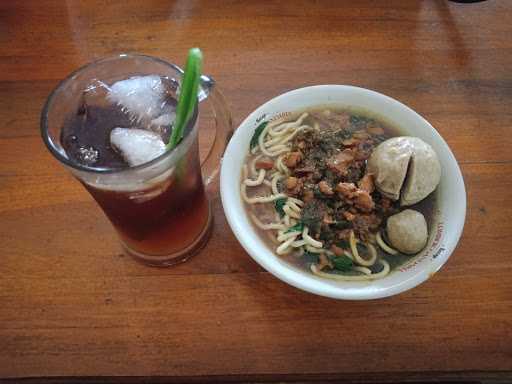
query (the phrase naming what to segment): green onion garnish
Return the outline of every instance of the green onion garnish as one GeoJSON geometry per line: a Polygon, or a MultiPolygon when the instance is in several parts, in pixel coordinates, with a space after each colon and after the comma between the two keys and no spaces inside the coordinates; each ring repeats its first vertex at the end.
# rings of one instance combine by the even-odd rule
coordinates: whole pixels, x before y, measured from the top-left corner
{"type": "Polygon", "coordinates": [[[198,48],[192,48],[189,51],[181,84],[177,107],[176,110],[176,117],[170,138],[167,148],[168,150],[172,150],[178,145],[182,138],[184,129],[192,116],[196,105],[202,66],[203,56],[201,50],[198,48]]]}

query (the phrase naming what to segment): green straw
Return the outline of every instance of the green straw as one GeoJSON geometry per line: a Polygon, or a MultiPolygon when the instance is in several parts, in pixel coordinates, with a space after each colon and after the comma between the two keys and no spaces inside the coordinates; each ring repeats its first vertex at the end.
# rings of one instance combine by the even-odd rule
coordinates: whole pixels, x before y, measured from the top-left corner
{"type": "Polygon", "coordinates": [[[184,73],[182,80],[176,112],[176,117],[169,141],[167,145],[167,150],[172,150],[178,145],[182,138],[184,129],[187,125],[193,114],[197,100],[197,98],[202,67],[203,56],[201,50],[198,48],[192,48],[189,51],[184,73]]]}

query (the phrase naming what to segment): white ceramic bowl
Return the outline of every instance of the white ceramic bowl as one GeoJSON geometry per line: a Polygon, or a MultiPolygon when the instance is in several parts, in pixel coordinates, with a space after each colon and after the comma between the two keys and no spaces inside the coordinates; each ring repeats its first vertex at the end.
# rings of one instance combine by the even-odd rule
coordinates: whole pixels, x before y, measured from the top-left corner
{"type": "Polygon", "coordinates": [[[427,121],[407,106],[385,95],[367,89],[342,85],[319,85],[294,90],[281,95],[267,102],[258,108],[245,119],[235,132],[226,150],[221,169],[221,196],[224,209],[228,222],[239,241],[252,258],[273,275],[293,286],[312,293],[333,298],[355,300],[382,298],[400,293],[416,286],[432,276],[447,260],[456,246],[462,232],[465,219],[466,203],[466,195],[463,179],[455,158],[445,141],[427,121]],[[296,267],[279,258],[264,242],[255,231],[246,212],[240,193],[241,170],[249,147],[249,143],[255,128],[262,119],[269,119],[283,113],[299,111],[306,108],[329,105],[367,110],[375,114],[398,128],[405,134],[421,138],[432,146],[437,153],[442,167],[442,178],[437,190],[437,218],[430,229],[428,246],[423,251],[401,267],[382,279],[369,282],[346,282],[323,279],[296,267]]]}

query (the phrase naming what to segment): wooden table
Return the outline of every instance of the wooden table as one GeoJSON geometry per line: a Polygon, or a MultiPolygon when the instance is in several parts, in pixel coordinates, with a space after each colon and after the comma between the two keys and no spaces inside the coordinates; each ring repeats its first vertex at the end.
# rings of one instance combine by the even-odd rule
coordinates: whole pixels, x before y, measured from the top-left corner
{"type": "Polygon", "coordinates": [[[0,2],[0,145],[0,378],[13,379],[24,377],[50,382],[65,377],[78,382],[101,376],[108,382],[122,381],[118,376],[136,376],[128,382],[154,381],[274,381],[299,380],[381,381],[450,379],[512,381],[512,91],[512,2],[495,0],[465,5],[442,1],[174,1],[81,1],[21,0],[0,2]],[[85,190],[52,158],[39,137],[39,114],[46,97],[59,80],[81,65],[105,55],[136,51],[181,63],[189,46],[202,46],[206,59],[205,72],[215,77],[226,96],[236,125],[251,111],[271,97],[291,89],[313,84],[353,84],[382,92],[405,103],[427,118],[445,138],[460,163],[467,187],[468,211],[464,233],[457,249],[440,273],[415,289],[392,298],[361,302],[343,302],[315,296],[287,286],[256,265],[238,244],[225,220],[217,190],[214,200],[215,230],[207,247],[189,263],[170,269],[148,268],[122,255],[110,224],[85,190]]]}

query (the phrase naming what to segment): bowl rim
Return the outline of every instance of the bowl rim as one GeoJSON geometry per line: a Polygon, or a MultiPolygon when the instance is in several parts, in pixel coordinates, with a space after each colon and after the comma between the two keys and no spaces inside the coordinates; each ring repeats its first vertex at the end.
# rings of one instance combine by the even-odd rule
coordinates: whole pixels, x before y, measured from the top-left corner
{"type": "MultiPolygon", "coordinates": [[[[365,88],[350,85],[332,84],[310,86],[294,89],[271,98],[251,112],[239,125],[235,131],[226,149],[221,167],[220,184],[220,192],[223,209],[229,225],[239,242],[252,259],[267,271],[279,279],[301,290],[322,296],[336,299],[351,300],[368,300],[388,297],[404,292],[417,286],[427,280],[445,264],[455,249],[462,234],[466,215],[466,192],[463,177],[456,159],[448,145],[434,127],[424,118],[411,108],[397,100],[381,93],[365,88]],[[391,286],[378,289],[371,289],[371,283],[362,287],[351,289],[332,285],[324,286],[318,283],[315,276],[307,276],[282,260],[264,244],[252,227],[248,228],[237,218],[237,210],[232,208],[231,200],[233,196],[232,185],[233,179],[226,169],[231,162],[235,152],[234,147],[237,138],[245,134],[240,128],[246,126],[264,113],[265,109],[271,105],[291,96],[312,90],[324,89],[327,87],[365,93],[383,99],[383,102],[392,103],[413,116],[423,125],[429,128],[437,141],[444,146],[448,157],[448,163],[452,163],[457,186],[462,191],[458,206],[463,210],[455,219],[456,224],[448,239],[445,252],[438,258],[437,266],[434,270],[427,268],[420,269],[410,277],[391,286]],[[266,250],[263,252],[256,252],[255,248],[266,250]]],[[[316,103],[311,103],[312,107],[316,103]]]]}

